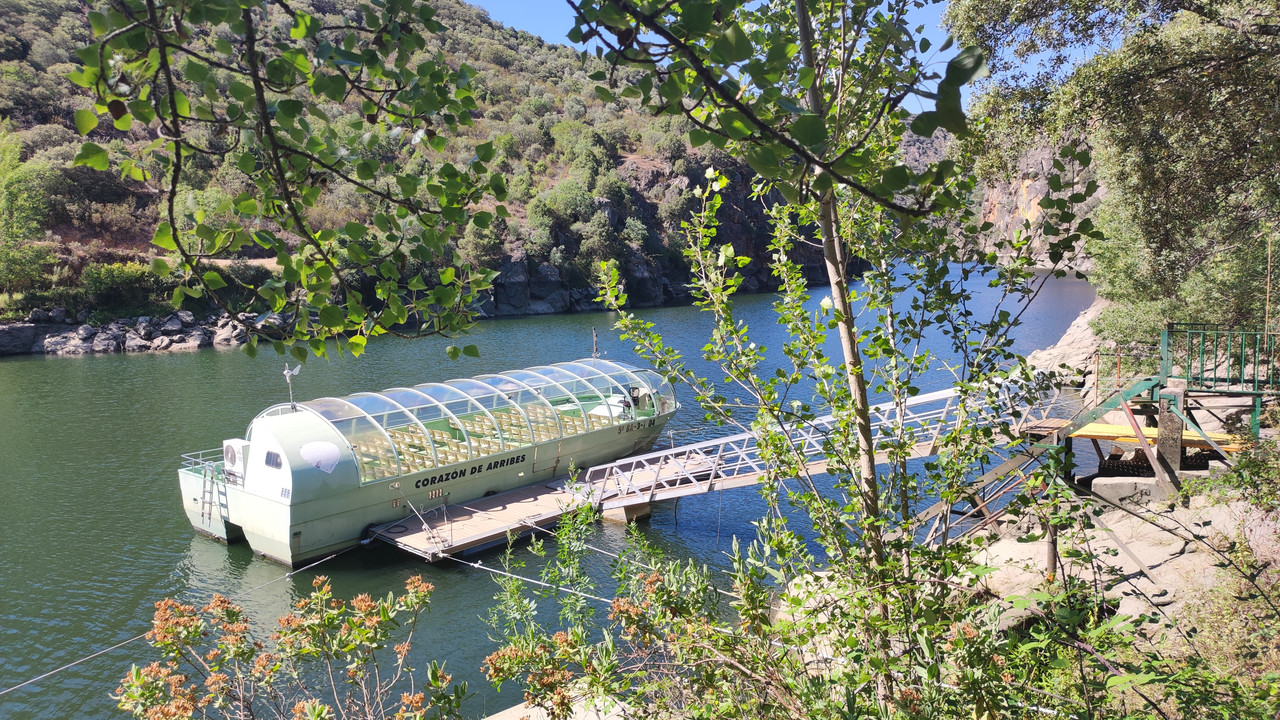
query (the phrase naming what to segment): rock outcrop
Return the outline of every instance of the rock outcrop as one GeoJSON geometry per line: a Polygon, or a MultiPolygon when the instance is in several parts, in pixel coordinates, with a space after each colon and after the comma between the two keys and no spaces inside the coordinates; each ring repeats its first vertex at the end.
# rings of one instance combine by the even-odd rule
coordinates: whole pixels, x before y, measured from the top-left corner
{"type": "Polygon", "coordinates": [[[1101,339],[1095,335],[1090,325],[1111,302],[1098,297],[1071,324],[1060,339],[1052,346],[1031,353],[1027,358],[1029,363],[1039,369],[1049,371],[1060,370],[1060,366],[1064,365],[1079,372],[1078,380],[1084,385],[1091,385],[1096,379],[1092,378],[1094,371],[1093,358],[1101,343],[1101,339]]]}
{"type": "Polygon", "coordinates": [[[68,325],[66,311],[59,313],[41,310],[31,312],[28,322],[0,325],[0,355],[38,354],[72,356],[96,354],[129,353],[194,350],[212,346],[239,346],[247,341],[248,335],[241,322],[248,322],[265,331],[276,332],[289,325],[288,319],[276,313],[259,318],[241,313],[237,321],[221,312],[199,320],[189,311],[179,311],[168,316],[154,318],[145,316],[115,320],[98,327],[88,324],[68,325]]]}
{"type": "MultiPolygon", "coordinates": [[[[1045,211],[1038,203],[1049,194],[1049,177],[1057,173],[1052,164],[1058,157],[1057,150],[1046,147],[1037,147],[1024,154],[1019,160],[1012,177],[985,188],[980,211],[982,222],[991,222],[992,228],[987,236],[989,249],[999,240],[1011,240],[1025,233],[1023,223],[1030,223],[1030,251],[1040,267],[1052,266],[1048,252],[1050,241],[1038,227],[1045,211]]],[[[1075,208],[1076,215],[1083,218],[1091,214],[1097,207],[1105,195],[1105,188],[1100,188],[1093,196],[1075,208]]],[[[1087,272],[1092,269],[1092,261],[1079,251],[1067,268],[1087,272]]],[[[1096,180],[1096,170],[1092,166],[1085,169],[1076,180],[1077,186],[1082,188],[1089,180],[1096,180]]]]}

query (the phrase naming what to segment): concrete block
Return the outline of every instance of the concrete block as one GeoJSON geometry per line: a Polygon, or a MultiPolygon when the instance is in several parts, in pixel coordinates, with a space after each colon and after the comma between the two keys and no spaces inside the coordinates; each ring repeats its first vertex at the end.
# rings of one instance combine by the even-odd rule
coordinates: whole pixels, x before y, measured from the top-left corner
{"type": "Polygon", "coordinates": [[[648,503],[642,503],[618,508],[612,508],[603,510],[603,519],[623,523],[628,523],[647,518],[651,515],[651,510],[648,503]]]}
{"type": "Polygon", "coordinates": [[[1121,505],[1130,506],[1144,506],[1174,502],[1176,492],[1173,487],[1154,478],[1116,477],[1118,478],[1095,478],[1092,482],[1092,492],[1106,499],[1121,505]]]}

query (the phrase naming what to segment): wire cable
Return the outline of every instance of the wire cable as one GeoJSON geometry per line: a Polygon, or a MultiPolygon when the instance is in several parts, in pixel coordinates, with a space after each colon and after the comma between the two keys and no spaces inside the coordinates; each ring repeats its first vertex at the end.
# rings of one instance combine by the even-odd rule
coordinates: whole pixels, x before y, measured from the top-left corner
{"type": "MultiPolygon", "coordinates": [[[[0,697],[4,695],[60,673],[66,670],[147,637],[151,631],[147,631],[105,648],[99,650],[25,681],[4,689],[0,689],[0,697]]],[[[233,595],[228,596],[228,599],[237,599],[268,586],[292,577],[296,574],[309,570],[323,563],[333,559],[358,546],[354,546],[334,553],[320,560],[303,567],[289,572],[279,577],[233,595]]]]}

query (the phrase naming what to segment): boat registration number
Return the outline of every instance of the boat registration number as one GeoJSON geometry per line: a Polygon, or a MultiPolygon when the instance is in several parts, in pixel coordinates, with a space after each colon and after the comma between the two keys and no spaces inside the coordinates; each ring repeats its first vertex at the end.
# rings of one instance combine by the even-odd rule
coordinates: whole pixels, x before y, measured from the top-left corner
{"type": "Polygon", "coordinates": [[[656,423],[656,419],[648,419],[617,426],[617,433],[621,434],[625,432],[631,432],[642,429],[654,427],[656,423]]]}

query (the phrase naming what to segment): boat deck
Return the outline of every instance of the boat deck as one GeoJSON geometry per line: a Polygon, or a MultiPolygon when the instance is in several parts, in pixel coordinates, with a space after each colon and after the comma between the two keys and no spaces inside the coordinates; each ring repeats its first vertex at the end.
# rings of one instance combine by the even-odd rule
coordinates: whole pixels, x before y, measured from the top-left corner
{"type": "Polygon", "coordinates": [[[434,561],[446,555],[486,546],[502,540],[510,533],[523,534],[535,528],[553,525],[564,513],[586,501],[586,497],[569,490],[564,480],[528,485],[476,500],[436,508],[423,514],[421,518],[412,516],[376,527],[371,533],[373,538],[383,540],[430,561],[434,561]]]}

